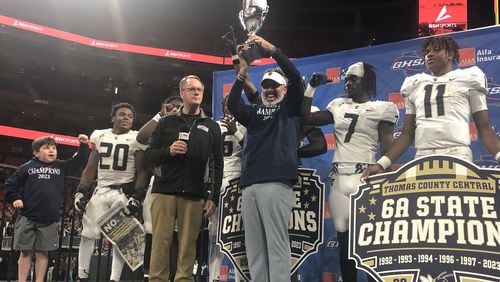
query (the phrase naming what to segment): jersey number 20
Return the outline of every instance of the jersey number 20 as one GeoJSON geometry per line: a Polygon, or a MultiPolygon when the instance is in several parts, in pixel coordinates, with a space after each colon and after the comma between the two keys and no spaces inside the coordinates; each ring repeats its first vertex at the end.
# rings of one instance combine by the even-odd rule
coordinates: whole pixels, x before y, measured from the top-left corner
{"type": "Polygon", "coordinates": [[[100,147],[104,149],[100,154],[100,169],[110,169],[111,166],[113,170],[125,171],[127,167],[127,163],[129,151],[129,144],[116,144],[114,152],[112,158],[112,164],[104,163],[109,160],[113,151],[113,144],[104,142],[100,144],[100,147]]]}

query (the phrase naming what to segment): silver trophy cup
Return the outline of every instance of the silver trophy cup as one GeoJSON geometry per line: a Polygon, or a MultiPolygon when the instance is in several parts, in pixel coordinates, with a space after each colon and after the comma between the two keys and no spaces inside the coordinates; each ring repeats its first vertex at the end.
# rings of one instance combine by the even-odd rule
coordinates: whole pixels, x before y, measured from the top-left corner
{"type": "MultiPolygon", "coordinates": [[[[256,34],[261,28],[266,16],[268,12],[268,6],[266,0],[242,0],[242,9],[239,13],[240,22],[244,29],[250,34],[256,34]]],[[[245,60],[249,63],[253,62],[255,60],[263,57],[264,53],[261,47],[254,41],[250,41],[243,44],[240,50],[240,53],[245,60]]]]}

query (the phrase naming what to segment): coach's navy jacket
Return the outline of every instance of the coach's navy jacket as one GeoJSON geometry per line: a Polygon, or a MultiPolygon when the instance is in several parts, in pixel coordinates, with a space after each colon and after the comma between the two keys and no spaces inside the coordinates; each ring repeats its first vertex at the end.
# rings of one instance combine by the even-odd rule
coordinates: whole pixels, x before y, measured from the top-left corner
{"type": "Polygon", "coordinates": [[[22,165],[7,180],[5,184],[6,192],[6,202],[11,203],[19,199],[23,200],[24,207],[20,210],[20,214],[35,222],[42,223],[50,223],[59,221],[66,173],[70,170],[75,169],[86,164],[89,153],[89,146],[85,143],[81,143],[78,149],[78,153],[71,158],[66,160],[57,159],[53,162],[49,164],[40,161],[35,157],[22,165]]]}
{"type": "Polygon", "coordinates": [[[223,163],[223,142],[219,125],[213,120],[205,115],[202,110],[200,117],[194,120],[191,124],[182,116],[182,107],[177,113],[161,118],[151,137],[149,146],[145,153],[145,161],[161,170],[155,170],[157,174],[152,189],[152,193],[156,193],[174,195],[180,195],[198,198],[205,198],[212,199],[217,205],[219,195],[220,187],[222,183],[223,163]],[[187,125],[190,129],[187,154],[172,156],[170,154],[170,145],[179,138],[179,132],[182,125],[187,125]],[[206,186],[205,176],[205,172],[207,168],[207,162],[210,162],[210,176],[211,182],[210,186],[206,186]],[[207,195],[207,188],[211,192],[207,195]]]}
{"type": "Polygon", "coordinates": [[[301,131],[300,127],[302,102],[305,87],[299,71],[287,57],[279,49],[275,49],[272,55],[288,79],[288,89],[285,98],[280,103],[271,106],[261,105],[245,105],[241,99],[241,94],[243,82],[237,79],[233,85],[228,100],[228,107],[235,119],[247,128],[247,135],[242,160],[242,170],[239,184],[243,187],[258,183],[273,182],[281,182],[289,184],[294,184],[298,176],[298,158],[297,153],[301,131]]]}

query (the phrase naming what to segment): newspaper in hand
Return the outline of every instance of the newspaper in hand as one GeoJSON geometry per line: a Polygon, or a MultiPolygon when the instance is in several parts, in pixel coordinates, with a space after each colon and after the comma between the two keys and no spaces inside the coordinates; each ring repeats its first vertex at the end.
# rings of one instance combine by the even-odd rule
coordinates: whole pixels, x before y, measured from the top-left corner
{"type": "Polygon", "coordinates": [[[143,264],[145,239],[145,232],[140,222],[135,217],[127,216],[126,213],[126,207],[122,202],[113,207],[98,220],[98,224],[102,232],[105,236],[113,245],[113,247],[117,249],[132,271],[134,271],[143,264]]]}

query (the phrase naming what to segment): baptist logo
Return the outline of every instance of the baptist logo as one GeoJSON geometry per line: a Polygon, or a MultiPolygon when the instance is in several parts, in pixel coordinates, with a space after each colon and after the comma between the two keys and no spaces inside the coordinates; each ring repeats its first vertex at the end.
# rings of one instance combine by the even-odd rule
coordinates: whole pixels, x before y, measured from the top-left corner
{"type": "Polygon", "coordinates": [[[500,84],[496,82],[494,78],[489,76],[488,81],[487,96],[487,100],[500,100],[500,84]]]}
{"type": "Polygon", "coordinates": [[[396,58],[392,64],[391,69],[394,70],[402,70],[406,76],[410,76],[425,71],[425,59],[417,55],[416,51],[409,51],[407,52],[403,52],[401,56],[396,58]]]}
{"type": "Polygon", "coordinates": [[[341,69],[340,67],[336,67],[334,68],[329,68],[326,70],[326,74],[328,78],[332,80],[332,83],[339,83],[341,79],[341,69]]]}
{"type": "Polygon", "coordinates": [[[466,67],[475,65],[476,61],[475,52],[475,48],[462,48],[458,50],[459,55],[459,59],[458,66],[461,67],[466,67]]]}
{"type": "Polygon", "coordinates": [[[394,92],[396,93],[389,93],[388,96],[388,100],[392,102],[396,105],[399,110],[404,109],[405,105],[404,103],[404,99],[402,95],[398,92],[394,92]]]}
{"type": "Polygon", "coordinates": [[[223,84],[223,97],[226,97],[230,92],[233,84],[231,83],[226,83],[228,84],[223,84]]]}

